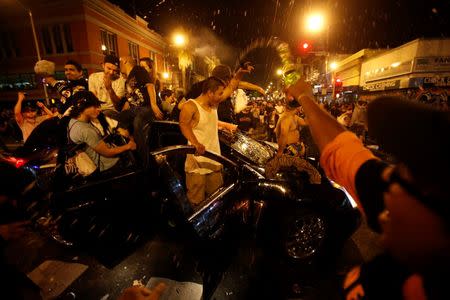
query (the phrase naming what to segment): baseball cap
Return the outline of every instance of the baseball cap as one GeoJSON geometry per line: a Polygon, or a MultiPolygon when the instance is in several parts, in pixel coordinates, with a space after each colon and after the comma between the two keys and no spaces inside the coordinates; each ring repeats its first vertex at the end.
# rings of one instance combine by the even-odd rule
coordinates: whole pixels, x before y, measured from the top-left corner
{"type": "Polygon", "coordinates": [[[118,67],[120,67],[120,62],[119,58],[113,55],[106,55],[104,58],[104,63],[110,63],[118,67]]]}
{"type": "Polygon", "coordinates": [[[80,111],[82,111],[87,108],[93,106],[98,107],[105,102],[100,101],[92,92],[88,91],[79,91],[73,95],[73,99],[74,107],[78,109],[80,111]]]}
{"type": "Polygon", "coordinates": [[[27,101],[22,104],[22,112],[26,112],[37,111],[38,107],[37,109],[36,103],[35,103],[32,101],[27,101]]]}
{"type": "Polygon", "coordinates": [[[217,65],[212,71],[211,77],[216,77],[224,81],[227,81],[231,79],[232,77],[231,69],[229,66],[225,65],[217,65]]]}

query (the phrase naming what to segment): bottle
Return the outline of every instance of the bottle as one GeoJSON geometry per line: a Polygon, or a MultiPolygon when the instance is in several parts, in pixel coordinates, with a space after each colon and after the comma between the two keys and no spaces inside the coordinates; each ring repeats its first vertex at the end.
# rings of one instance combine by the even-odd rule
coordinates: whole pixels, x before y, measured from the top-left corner
{"type": "Polygon", "coordinates": [[[286,87],[291,85],[298,81],[301,77],[301,73],[294,69],[293,69],[286,71],[283,78],[284,83],[286,87]]]}

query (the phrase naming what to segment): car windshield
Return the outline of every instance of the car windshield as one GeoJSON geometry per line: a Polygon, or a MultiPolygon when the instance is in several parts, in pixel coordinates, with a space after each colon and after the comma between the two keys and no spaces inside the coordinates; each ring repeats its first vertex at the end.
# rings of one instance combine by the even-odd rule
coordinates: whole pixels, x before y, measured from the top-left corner
{"type": "Polygon", "coordinates": [[[232,135],[222,132],[221,137],[222,141],[226,143],[233,149],[248,159],[255,164],[259,166],[264,167],[266,164],[275,154],[274,150],[269,146],[255,140],[247,136],[241,132],[237,132],[232,135]]]}

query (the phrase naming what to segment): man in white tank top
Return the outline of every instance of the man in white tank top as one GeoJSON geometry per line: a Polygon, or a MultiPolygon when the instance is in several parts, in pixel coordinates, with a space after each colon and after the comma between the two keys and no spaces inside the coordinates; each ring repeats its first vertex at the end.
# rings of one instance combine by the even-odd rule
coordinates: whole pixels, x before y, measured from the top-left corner
{"type": "Polygon", "coordinates": [[[198,205],[223,184],[222,173],[222,165],[212,160],[198,155],[204,154],[206,150],[221,155],[218,133],[218,121],[217,108],[226,84],[221,80],[214,77],[209,77],[205,82],[203,86],[202,93],[198,98],[187,101],[181,110],[179,123],[181,131],[188,141],[188,143],[196,148],[196,156],[188,154],[185,165],[187,192],[188,199],[194,207],[198,205]]]}

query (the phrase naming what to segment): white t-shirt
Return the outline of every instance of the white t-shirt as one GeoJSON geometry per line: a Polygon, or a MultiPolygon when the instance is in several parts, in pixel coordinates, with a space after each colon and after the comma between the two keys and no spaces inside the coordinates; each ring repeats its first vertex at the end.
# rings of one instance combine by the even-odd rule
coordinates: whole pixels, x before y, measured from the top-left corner
{"type": "MultiPolygon", "coordinates": [[[[100,106],[102,110],[116,110],[111,99],[109,94],[106,89],[103,82],[104,78],[104,72],[97,72],[89,75],[89,91],[93,92],[97,97],[101,101],[106,102],[100,106]]],[[[112,82],[112,87],[116,95],[120,98],[124,97],[126,91],[125,88],[125,79],[120,77],[112,82]]]]}

